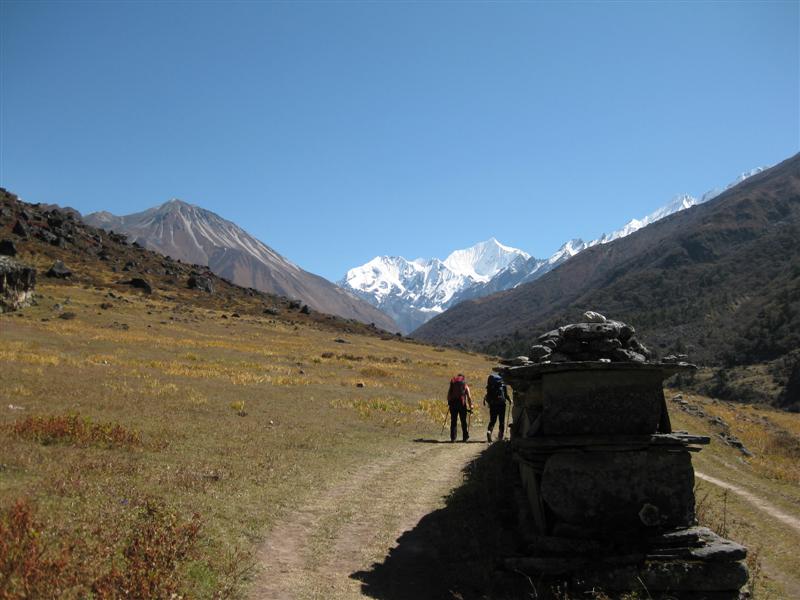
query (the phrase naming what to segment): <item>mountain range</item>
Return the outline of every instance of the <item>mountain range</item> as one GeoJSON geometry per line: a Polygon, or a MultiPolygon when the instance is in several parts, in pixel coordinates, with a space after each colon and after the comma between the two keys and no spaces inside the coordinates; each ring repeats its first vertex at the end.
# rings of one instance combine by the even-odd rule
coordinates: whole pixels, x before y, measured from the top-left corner
{"type": "Polygon", "coordinates": [[[708,394],[739,400],[768,400],[800,411],[800,305],[800,153],[771,168],[750,177],[705,202],[661,218],[648,226],[607,243],[596,243],[534,281],[492,295],[460,303],[416,329],[413,337],[430,342],[460,344],[496,354],[524,354],[539,334],[578,319],[585,310],[592,310],[635,325],[638,337],[659,354],[687,351],[691,361],[720,368],[708,383],[708,394]],[[742,383],[736,389],[730,384],[734,377],[742,383]]]}
{"type": "Polygon", "coordinates": [[[88,214],[82,219],[89,225],[126,234],[129,240],[162,254],[185,262],[206,266],[215,274],[241,286],[300,300],[312,309],[367,323],[373,323],[388,331],[398,331],[398,326],[390,317],[363,300],[319,276],[305,271],[235,224],[210,211],[174,198],[163,204],[135,214],[117,216],[105,211],[88,214]]]}
{"type": "Polygon", "coordinates": [[[708,201],[752,176],[762,172],[765,168],[756,168],[741,175],[723,189],[714,189],[697,198],[687,194],[678,195],[665,205],[641,219],[632,219],[621,228],[589,242],[578,239],[570,239],[548,258],[536,258],[524,251],[504,245],[493,238],[465,249],[455,251],[443,260],[437,258],[409,260],[399,256],[377,256],[367,263],[349,270],[338,284],[392,317],[397,323],[403,333],[410,333],[429,320],[461,302],[519,286],[537,279],[584,250],[599,244],[606,244],[635,232],[667,216],[708,201]]]}

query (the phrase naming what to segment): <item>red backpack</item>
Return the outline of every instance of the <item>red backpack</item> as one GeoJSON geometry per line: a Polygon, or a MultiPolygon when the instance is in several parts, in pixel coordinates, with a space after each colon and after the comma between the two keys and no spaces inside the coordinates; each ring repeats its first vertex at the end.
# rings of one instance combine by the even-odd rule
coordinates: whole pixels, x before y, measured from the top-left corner
{"type": "Polygon", "coordinates": [[[450,382],[447,399],[448,399],[448,404],[452,406],[458,403],[462,405],[466,405],[466,381],[464,375],[459,375],[452,378],[450,382]]]}

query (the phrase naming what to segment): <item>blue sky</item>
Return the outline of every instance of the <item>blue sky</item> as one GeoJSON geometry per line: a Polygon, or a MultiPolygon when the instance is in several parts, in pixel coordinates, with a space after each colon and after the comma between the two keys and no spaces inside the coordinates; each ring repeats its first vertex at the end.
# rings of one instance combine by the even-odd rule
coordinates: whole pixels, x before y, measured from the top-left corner
{"type": "Polygon", "coordinates": [[[569,237],[590,239],[651,211],[681,192],[697,194],[724,184],[751,167],[776,163],[800,150],[800,14],[798,2],[589,3],[133,2],[1,2],[0,7],[0,184],[30,202],[57,202],[87,212],[104,209],[119,214],[135,212],[176,197],[215,211],[239,224],[301,266],[334,280],[375,255],[440,256],[492,236],[538,256],[547,256],[569,237]]]}

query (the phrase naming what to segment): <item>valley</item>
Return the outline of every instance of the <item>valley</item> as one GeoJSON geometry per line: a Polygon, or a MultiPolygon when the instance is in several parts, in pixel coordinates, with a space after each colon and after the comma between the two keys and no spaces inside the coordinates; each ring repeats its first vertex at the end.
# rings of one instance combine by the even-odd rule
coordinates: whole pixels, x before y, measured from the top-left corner
{"type": "MultiPolygon", "coordinates": [[[[144,597],[174,593],[197,598],[339,598],[516,597],[530,592],[529,580],[495,569],[495,557],[515,553],[514,523],[505,444],[442,444],[446,381],[462,370],[478,391],[497,357],[418,343],[353,321],[301,309],[290,300],[240,288],[206,273],[212,293],[187,286],[196,269],[83,227],[64,225],[54,214],[6,201],[14,211],[29,211],[30,239],[17,241],[18,258],[40,272],[35,305],[0,316],[0,437],[3,449],[0,458],[0,526],[15,546],[35,561],[21,566],[9,554],[0,558],[38,596],[111,597],[122,588],[144,597]],[[66,280],[42,276],[59,257],[73,273],[66,280]],[[129,287],[127,264],[150,281],[151,291],[129,287]],[[44,230],[65,236],[62,244],[44,243],[44,230]]],[[[670,406],[674,426],[713,436],[712,445],[696,456],[700,521],[749,545],[757,597],[784,597],[795,592],[800,578],[792,552],[799,539],[785,518],[798,519],[797,415],[758,407],[746,407],[672,390],[670,406]],[[720,432],[735,436],[754,456],[721,442],[720,432]]],[[[477,440],[488,415],[480,408],[471,422],[477,440]]]]}

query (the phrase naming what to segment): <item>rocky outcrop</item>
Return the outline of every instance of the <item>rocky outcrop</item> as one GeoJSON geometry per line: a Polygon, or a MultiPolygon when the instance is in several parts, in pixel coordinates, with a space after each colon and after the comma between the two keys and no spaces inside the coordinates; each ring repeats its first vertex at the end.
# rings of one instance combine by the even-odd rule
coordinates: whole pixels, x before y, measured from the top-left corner
{"type": "Polygon", "coordinates": [[[188,287],[191,289],[196,289],[210,294],[214,292],[214,289],[212,281],[209,277],[201,275],[196,274],[192,274],[188,280],[188,287]]]}
{"type": "Polygon", "coordinates": [[[36,280],[36,269],[18,262],[8,256],[0,256],[0,313],[16,310],[30,305],[33,300],[36,280]]]}

